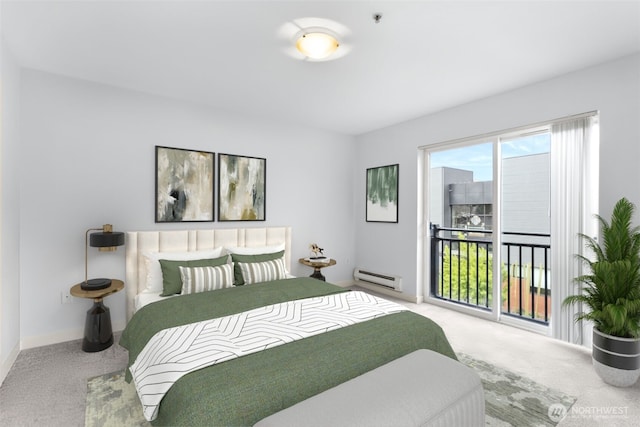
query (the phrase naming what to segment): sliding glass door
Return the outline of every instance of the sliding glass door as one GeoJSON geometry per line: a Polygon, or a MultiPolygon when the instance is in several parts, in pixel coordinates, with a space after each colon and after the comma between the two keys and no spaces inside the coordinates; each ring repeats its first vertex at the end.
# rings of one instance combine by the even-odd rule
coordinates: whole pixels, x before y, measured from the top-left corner
{"type": "Polygon", "coordinates": [[[429,230],[424,246],[425,297],[431,301],[487,318],[526,327],[574,343],[580,343],[589,336],[588,325],[575,325],[573,309],[562,308],[562,301],[569,295],[580,293],[573,279],[583,273],[581,265],[576,260],[576,254],[583,254],[584,246],[577,235],[597,235],[597,222],[593,219],[598,207],[598,117],[596,113],[587,113],[545,124],[480,137],[423,147],[425,163],[423,176],[424,182],[425,217],[429,230]]]}
{"type": "Polygon", "coordinates": [[[510,319],[517,322],[529,322],[537,328],[546,328],[550,321],[552,292],[549,278],[550,244],[550,131],[548,126],[521,132],[468,141],[459,144],[427,150],[428,172],[428,219],[430,226],[428,265],[429,298],[456,305],[498,320],[510,319]]]}
{"type": "Polygon", "coordinates": [[[501,170],[499,187],[501,204],[500,209],[501,233],[500,259],[501,267],[501,314],[541,324],[548,325],[551,315],[550,251],[551,230],[550,225],[550,149],[551,137],[549,129],[545,128],[536,132],[509,138],[500,138],[499,145],[501,170]]]}
{"type": "Polygon", "coordinates": [[[493,141],[479,141],[459,147],[430,152],[429,182],[428,191],[429,195],[428,214],[431,232],[430,292],[433,297],[463,305],[490,311],[494,309],[493,252],[493,243],[492,238],[494,218],[493,179],[493,141]]]}

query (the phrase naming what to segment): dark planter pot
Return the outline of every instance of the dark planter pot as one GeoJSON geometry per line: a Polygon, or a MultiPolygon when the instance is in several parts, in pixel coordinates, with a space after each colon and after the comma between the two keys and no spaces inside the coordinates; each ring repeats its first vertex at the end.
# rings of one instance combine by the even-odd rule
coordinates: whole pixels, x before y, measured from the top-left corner
{"type": "Polygon", "coordinates": [[[608,335],[601,332],[594,328],[593,331],[593,347],[592,356],[593,364],[597,374],[607,383],[619,387],[628,387],[634,385],[640,376],[640,339],[624,338],[608,335]]]}

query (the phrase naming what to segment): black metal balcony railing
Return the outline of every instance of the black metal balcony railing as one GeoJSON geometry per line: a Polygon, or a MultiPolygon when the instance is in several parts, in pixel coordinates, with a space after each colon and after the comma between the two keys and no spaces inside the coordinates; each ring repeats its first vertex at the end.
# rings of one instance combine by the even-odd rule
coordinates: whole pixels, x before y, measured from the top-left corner
{"type": "MultiPolygon", "coordinates": [[[[431,224],[431,275],[430,280],[431,294],[437,298],[490,311],[492,312],[494,295],[493,262],[494,257],[491,230],[446,228],[431,224]]],[[[502,313],[542,324],[548,324],[551,313],[551,291],[549,275],[550,234],[505,232],[503,236],[500,273],[500,296],[502,313]]]]}

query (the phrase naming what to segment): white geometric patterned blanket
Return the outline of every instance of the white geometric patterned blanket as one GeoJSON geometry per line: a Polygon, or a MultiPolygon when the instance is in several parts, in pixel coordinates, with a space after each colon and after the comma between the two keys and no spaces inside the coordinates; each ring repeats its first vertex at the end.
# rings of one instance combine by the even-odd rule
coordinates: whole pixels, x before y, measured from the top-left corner
{"type": "Polygon", "coordinates": [[[403,306],[359,291],[352,291],[337,294],[286,302],[267,306],[232,315],[163,330],[152,337],[130,368],[143,409],[144,417],[151,422],[156,418],[161,400],[173,384],[184,375],[209,366],[294,341],[369,320],[381,316],[406,310],[403,306]]]}

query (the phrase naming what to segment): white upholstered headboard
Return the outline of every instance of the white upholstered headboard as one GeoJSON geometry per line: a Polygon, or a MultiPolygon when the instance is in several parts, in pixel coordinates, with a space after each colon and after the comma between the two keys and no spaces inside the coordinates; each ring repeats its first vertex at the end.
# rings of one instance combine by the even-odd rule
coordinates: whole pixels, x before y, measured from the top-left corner
{"type": "Polygon", "coordinates": [[[250,247],[271,246],[285,243],[285,263],[288,271],[291,271],[291,227],[264,227],[260,228],[212,229],[186,230],[154,231],[132,231],[126,232],[126,278],[125,286],[127,305],[127,321],[133,316],[136,295],[144,290],[146,282],[146,264],[143,254],[150,252],[167,252],[208,250],[223,246],[250,247]]]}

